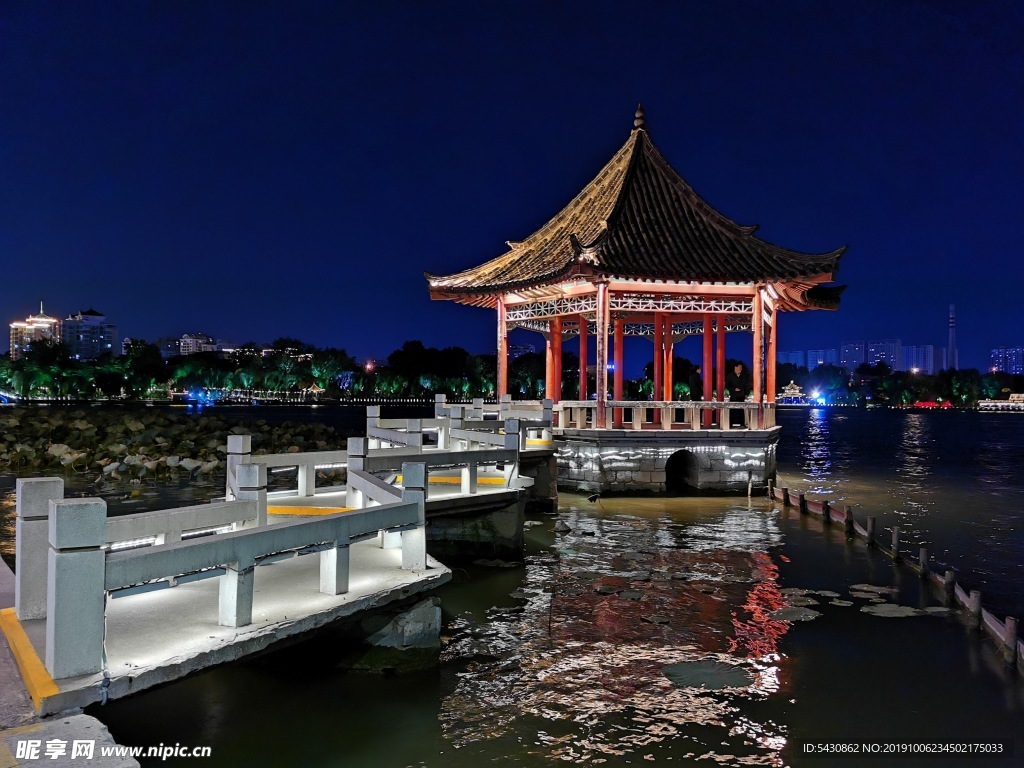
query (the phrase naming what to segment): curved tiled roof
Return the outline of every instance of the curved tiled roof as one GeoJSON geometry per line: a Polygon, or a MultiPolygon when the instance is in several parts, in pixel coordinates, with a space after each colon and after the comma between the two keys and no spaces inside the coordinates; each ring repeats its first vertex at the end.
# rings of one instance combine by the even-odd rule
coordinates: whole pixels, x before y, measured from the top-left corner
{"type": "Polygon", "coordinates": [[[705,282],[750,282],[808,277],[831,279],[845,248],[822,254],[807,254],[783,248],[754,236],[756,227],[739,225],[713,208],[665,160],[642,125],[633,130],[628,141],[578,196],[540,229],[521,242],[509,242],[509,251],[479,266],[454,274],[442,276],[427,274],[432,293],[440,298],[448,294],[484,294],[502,292],[553,282],[579,264],[600,275],[642,279],[705,282]]]}

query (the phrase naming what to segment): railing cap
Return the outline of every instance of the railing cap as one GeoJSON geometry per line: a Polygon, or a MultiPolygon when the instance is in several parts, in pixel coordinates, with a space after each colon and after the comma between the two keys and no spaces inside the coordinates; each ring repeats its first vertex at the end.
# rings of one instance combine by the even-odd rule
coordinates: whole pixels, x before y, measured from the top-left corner
{"type": "Polygon", "coordinates": [[[106,501],[99,498],[76,498],[50,501],[49,534],[49,544],[55,549],[97,548],[105,544],[107,513],[106,501]]]}
{"type": "Polygon", "coordinates": [[[251,446],[252,436],[248,434],[229,434],[227,438],[227,452],[230,454],[247,454],[251,453],[251,446]]]}
{"type": "Polygon", "coordinates": [[[49,502],[56,499],[62,499],[64,495],[64,481],[60,478],[18,478],[16,482],[16,516],[26,520],[47,518],[49,514],[49,502]]]}

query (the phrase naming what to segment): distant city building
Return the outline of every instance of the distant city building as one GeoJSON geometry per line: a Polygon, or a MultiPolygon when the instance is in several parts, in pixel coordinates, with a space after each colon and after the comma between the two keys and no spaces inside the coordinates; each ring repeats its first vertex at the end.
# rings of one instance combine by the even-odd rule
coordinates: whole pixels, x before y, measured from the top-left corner
{"type": "Polygon", "coordinates": [[[840,365],[848,370],[852,372],[866,361],[866,346],[864,341],[854,341],[852,342],[843,342],[841,346],[840,355],[840,365]]]}
{"type": "Polygon", "coordinates": [[[10,323],[10,357],[15,360],[19,359],[35,340],[47,339],[57,342],[61,342],[61,324],[59,319],[45,314],[43,310],[43,302],[40,300],[40,310],[38,315],[29,315],[25,321],[17,321],[10,323]]]}
{"type": "Polygon", "coordinates": [[[68,316],[61,324],[61,340],[68,349],[70,357],[77,360],[94,360],[106,353],[114,354],[114,345],[117,334],[117,326],[109,322],[104,314],[91,308],[68,316]]]}
{"type": "Polygon", "coordinates": [[[999,371],[1017,375],[1024,375],[1024,347],[999,347],[991,350],[990,367],[991,371],[999,371]]]}
{"type": "Polygon", "coordinates": [[[198,333],[185,333],[178,337],[164,337],[157,340],[156,344],[160,349],[161,355],[165,358],[195,354],[201,352],[218,351],[226,346],[231,346],[215,339],[207,334],[198,333]]]}
{"type": "Polygon", "coordinates": [[[778,362],[792,364],[801,367],[806,367],[807,363],[806,357],[804,351],[791,351],[787,352],[780,352],[778,355],[778,362]]]}
{"type": "Polygon", "coordinates": [[[893,370],[901,370],[903,362],[902,343],[901,339],[883,339],[879,340],[870,340],[865,343],[865,362],[873,365],[879,362],[883,362],[893,370]]]}
{"type": "Polygon", "coordinates": [[[828,365],[839,366],[839,356],[836,349],[820,349],[818,350],[807,350],[807,367],[810,371],[821,365],[828,365]]]}
{"type": "Polygon", "coordinates": [[[956,336],[956,328],[955,305],[950,304],[949,307],[949,323],[947,356],[946,367],[952,369],[958,369],[958,356],[956,336]]]}
{"type": "Polygon", "coordinates": [[[531,354],[536,351],[535,346],[531,344],[517,344],[508,346],[508,357],[513,360],[525,354],[531,354]]]}
{"type": "Polygon", "coordinates": [[[902,370],[919,372],[930,375],[935,373],[936,348],[932,345],[909,345],[903,347],[902,370]]]}

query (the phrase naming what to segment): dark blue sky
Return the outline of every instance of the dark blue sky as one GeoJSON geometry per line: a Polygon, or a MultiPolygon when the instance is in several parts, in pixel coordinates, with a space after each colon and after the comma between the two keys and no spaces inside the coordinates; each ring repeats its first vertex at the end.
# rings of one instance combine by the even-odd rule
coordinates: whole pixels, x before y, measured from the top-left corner
{"type": "Polygon", "coordinates": [[[1022,239],[1024,6],[1018,2],[345,2],[1,2],[0,6],[0,311],[5,321],[25,317],[42,297],[54,315],[94,306],[120,324],[122,334],[150,339],[198,329],[239,342],[294,336],[315,344],[341,346],[360,357],[385,355],[408,338],[484,351],[493,349],[494,313],[429,300],[422,271],[445,273],[481,263],[530,233],[572,198],[628,137],[635,104],[644,101],[651,137],[670,161],[708,202],[741,223],[762,225],[758,235],[790,248],[818,252],[849,244],[837,279],[849,285],[840,312],[783,316],[781,349],[836,347],[846,339],[896,336],[911,343],[945,344],[947,304],[957,304],[962,366],[985,366],[991,345],[1024,345],[1022,239]]]}

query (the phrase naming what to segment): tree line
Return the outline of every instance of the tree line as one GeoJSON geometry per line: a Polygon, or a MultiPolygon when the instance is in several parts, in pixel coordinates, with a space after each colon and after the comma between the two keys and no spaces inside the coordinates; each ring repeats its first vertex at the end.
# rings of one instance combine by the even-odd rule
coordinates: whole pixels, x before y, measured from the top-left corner
{"type": "MultiPolygon", "coordinates": [[[[292,338],[277,338],[267,352],[251,343],[229,353],[205,352],[165,359],[156,345],[133,339],[122,356],[106,355],[94,361],[73,360],[64,345],[45,340],[35,341],[18,360],[0,356],[0,391],[26,399],[166,399],[179,392],[200,393],[214,399],[273,399],[430,398],[439,393],[454,399],[495,396],[497,363],[495,354],[471,354],[461,347],[433,348],[415,340],[406,342],[384,360],[359,362],[343,349],[315,347],[292,338]]],[[[823,365],[812,370],[781,362],[776,370],[779,388],[792,380],[806,393],[836,404],[905,406],[920,402],[950,403],[956,406],[973,406],[981,399],[1004,399],[1012,392],[1024,391],[1024,377],[998,372],[981,373],[975,369],[945,370],[933,375],[892,370],[882,363],[861,366],[852,374],[837,366],[823,365]]],[[[527,352],[509,361],[509,388],[516,399],[538,399],[544,396],[545,355],[527,352]]],[[[673,396],[679,400],[691,400],[695,364],[685,358],[675,358],[673,368],[673,396]]],[[[573,352],[563,352],[563,399],[579,397],[579,359],[573,352]]],[[[625,381],[625,398],[641,400],[653,397],[653,363],[647,364],[643,377],[625,381]]],[[[594,371],[590,371],[588,393],[596,392],[594,371]]],[[[726,364],[730,371],[737,361],[729,359],[726,364]]]]}

